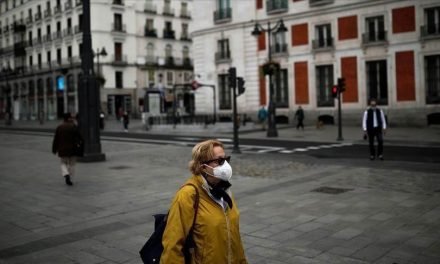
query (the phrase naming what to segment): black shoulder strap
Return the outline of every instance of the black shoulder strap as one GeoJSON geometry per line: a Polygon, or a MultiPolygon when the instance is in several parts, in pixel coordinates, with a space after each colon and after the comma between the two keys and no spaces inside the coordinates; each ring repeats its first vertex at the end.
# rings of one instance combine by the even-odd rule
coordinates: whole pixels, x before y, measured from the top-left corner
{"type": "Polygon", "coordinates": [[[194,202],[193,209],[194,207],[194,213],[195,211],[193,222],[190,230],[190,234],[192,234],[193,229],[197,218],[199,203],[199,192],[197,188],[194,184],[190,183],[183,185],[182,187],[189,185],[193,187],[195,187],[194,188],[196,192],[196,198],[194,202]]]}

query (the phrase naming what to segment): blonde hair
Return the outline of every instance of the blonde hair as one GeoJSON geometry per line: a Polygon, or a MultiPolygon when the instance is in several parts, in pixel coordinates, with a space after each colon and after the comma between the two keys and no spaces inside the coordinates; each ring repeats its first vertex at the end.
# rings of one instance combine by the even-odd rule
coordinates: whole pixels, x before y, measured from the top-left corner
{"type": "Polygon", "coordinates": [[[204,141],[203,141],[195,145],[192,150],[192,159],[189,163],[189,170],[195,175],[201,175],[202,171],[202,166],[204,162],[210,160],[214,158],[213,153],[213,149],[218,146],[224,149],[224,145],[220,141],[212,139],[204,141]]]}

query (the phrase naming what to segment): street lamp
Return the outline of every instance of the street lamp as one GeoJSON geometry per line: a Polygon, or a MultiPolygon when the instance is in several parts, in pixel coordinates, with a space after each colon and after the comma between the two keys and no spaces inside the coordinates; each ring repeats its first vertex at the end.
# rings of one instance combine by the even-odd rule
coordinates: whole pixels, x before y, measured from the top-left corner
{"type": "Polygon", "coordinates": [[[5,124],[7,125],[11,125],[12,123],[12,111],[11,92],[11,88],[9,85],[9,74],[11,74],[12,70],[9,64],[4,68],[2,70],[3,75],[5,79],[6,84],[6,88],[5,90],[7,98],[6,99],[6,111],[5,124]]]}
{"type": "Polygon", "coordinates": [[[103,47],[102,46],[101,51],[98,47],[96,53],[93,54],[96,55],[97,59],[97,77],[100,78],[101,78],[100,69],[100,64],[99,60],[100,56],[103,56],[104,57],[108,55],[105,49],[105,47],[103,47]]]}
{"type": "Polygon", "coordinates": [[[267,28],[263,28],[257,21],[255,24],[254,29],[251,34],[256,37],[267,32],[268,34],[268,47],[269,45],[268,54],[268,63],[264,64],[263,71],[265,75],[269,75],[269,95],[268,118],[268,124],[267,137],[277,137],[278,135],[275,118],[276,116],[276,106],[274,100],[274,89],[272,77],[275,72],[279,69],[279,64],[272,61],[271,46],[271,42],[272,32],[277,33],[284,32],[288,31],[281,18],[272,28],[269,20],[267,23],[267,28]]]}

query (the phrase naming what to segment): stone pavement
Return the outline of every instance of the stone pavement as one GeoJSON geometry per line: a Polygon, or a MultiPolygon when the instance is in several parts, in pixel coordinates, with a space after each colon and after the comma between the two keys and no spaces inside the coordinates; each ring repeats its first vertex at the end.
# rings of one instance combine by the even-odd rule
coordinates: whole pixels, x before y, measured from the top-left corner
{"type": "MultiPolygon", "coordinates": [[[[363,166],[322,164],[317,159],[294,154],[285,156],[242,154],[231,157],[234,174],[232,181],[233,189],[241,214],[241,231],[249,263],[256,264],[376,263],[381,264],[399,263],[440,264],[440,178],[435,173],[406,171],[397,167],[388,170],[363,166]]],[[[66,186],[60,174],[58,159],[50,153],[51,137],[20,134],[0,130],[0,263],[82,263],[141,263],[137,253],[154,227],[152,214],[167,211],[172,196],[189,174],[186,168],[190,157],[191,147],[105,141],[101,142],[108,161],[99,163],[78,163],[73,187],[66,186]]]]}

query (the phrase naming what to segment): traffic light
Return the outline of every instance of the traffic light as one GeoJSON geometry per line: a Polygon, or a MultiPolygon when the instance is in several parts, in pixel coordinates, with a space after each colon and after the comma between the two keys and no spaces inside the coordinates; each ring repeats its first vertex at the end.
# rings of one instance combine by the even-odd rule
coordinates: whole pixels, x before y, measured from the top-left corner
{"type": "Polygon", "coordinates": [[[338,95],[338,87],[337,85],[333,85],[331,89],[332,94],[333,98],[336,98],[338,95]]]}
{"type": "Polygon", "coordinates": [[[236,78],[237,80],[236,73],[236,69],[235,67],[231,67],[231,69],[230,67],[228,71],[229,87],[232,88],[236,88],[236,78]]]}
{"type": "Polygon", "coordinates": [[[245,91],[245,86],[244,88],[245,82],[245,81],[243,77],[237,77],[237,85],[238,89],[238,93],[237,97],[238,96],[244,93],[245,91]]]}
{"type": "Polygon", "coordinates": [[[345,78],[341,77],[342,78],[338,78],[338,84],[339,92],[341,92],[341,93],[345,91],[345,78]]]}

